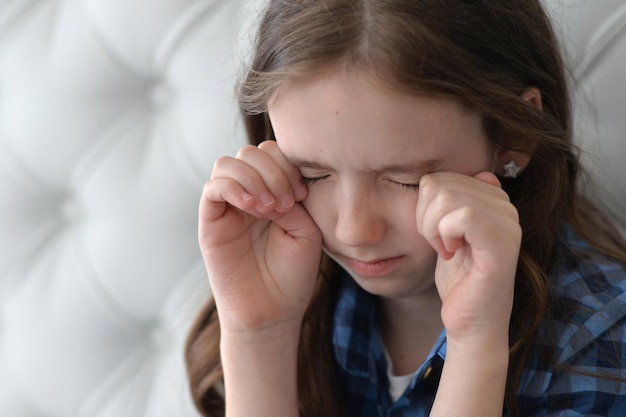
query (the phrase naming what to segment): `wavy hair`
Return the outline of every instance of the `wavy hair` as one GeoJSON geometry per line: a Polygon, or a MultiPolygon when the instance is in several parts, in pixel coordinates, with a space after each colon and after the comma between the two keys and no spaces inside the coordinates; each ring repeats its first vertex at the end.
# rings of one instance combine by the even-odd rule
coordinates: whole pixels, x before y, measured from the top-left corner
{"type": "MultiPolygon", "coordinates": [[[[272,0],[261,20],[254,56],[238,91],[239,102],[251,144],[275,139],[267,113],[268,102],[286,82],[298,77],[310,77],[339,65],[365,70],[393,91],[411,94],[449,97],[482,115],[485,130],[489,138],[500,147],[533,155],[522,176],[514,180],[503,179],[503,186],[519,213],[523,236],[516,277],[514,306],[510,326],[511,355],[505,404],[512,415],[517,415],[516,396],[522,365],[529,356],[540,322],[549,317],[551,302],[549,283],[551,268],[556,264],[558,227],[566,220],[598,250],[626,261],[625,246],[599,211],[583,195],[578,186],[581,169],[577,150],[572,141],[570,101],[562,56],[549,19],[539,0],[293,0],[272,0]],[[542,110],[527,104],[519,96],[530,86],[541,91],[542,110]]],[[[342,406],[335,380],[331,338],[331,321],[338,290],[335,285],[338,268],[331,259],[323,257],[318,287],[303,322],[299,353],[299,399],[301,416],[342,416],[342,406]]],[[[197,407],[206,416],[224,416],[222,373],[219,358],[219,322],[214,302],[210,299],[199,315],[187,341],[186,359],[192,394],[197,407]]]]}

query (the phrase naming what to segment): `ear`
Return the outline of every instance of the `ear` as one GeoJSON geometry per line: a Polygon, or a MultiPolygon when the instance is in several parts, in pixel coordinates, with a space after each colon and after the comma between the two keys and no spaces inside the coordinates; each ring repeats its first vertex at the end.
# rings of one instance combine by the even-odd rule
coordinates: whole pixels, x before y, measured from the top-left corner
{"type": "MultiPolygon", "coordinates": [[[[508,178],[514,178],[521,174],[528,164],[533,154],[528,154],[501,148],[498,148],[496,156],[497,165],[495,172],[497,176],[508,178]]],[[[539,110],[543,110],[541,91],[535,87],[529,87],[520,94],[520,97],[523,101],[539,110]]]]}
{"type": "Polygon", "coordinates": [[[536,87],[528,87],[520,94],[520,98],[528,104],[534,107],[539,110],[543,110],[542,103],[542,98],[541,91],[536,87]]]}

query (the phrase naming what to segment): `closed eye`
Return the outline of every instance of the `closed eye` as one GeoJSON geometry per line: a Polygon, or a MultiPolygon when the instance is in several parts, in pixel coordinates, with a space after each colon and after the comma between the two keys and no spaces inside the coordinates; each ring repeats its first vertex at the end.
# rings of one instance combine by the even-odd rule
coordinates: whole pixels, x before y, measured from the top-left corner
{"type": "Polygon", "coordinates": [[[419,188],[419,183],[406,183],[390,180],[388,181],[395,186],[400,187],[407,190],[418,190],[419,188]]]}
{"type": "Polygon", "coordinates": [[[302,182],[308,185],[311,185],[323,180],[329,177],[329,175],[323,175],[325,176],[313,177],[308,177],[302,176],[302,182]]]}

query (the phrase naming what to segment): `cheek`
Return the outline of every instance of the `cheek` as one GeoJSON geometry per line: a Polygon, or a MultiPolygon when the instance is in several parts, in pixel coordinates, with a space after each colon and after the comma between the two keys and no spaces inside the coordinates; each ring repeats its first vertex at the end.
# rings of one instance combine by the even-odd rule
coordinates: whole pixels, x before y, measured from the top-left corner
{"type": "Polygon", "coordinates": [[[430,250],[431,247],[423,236],[419,232],[417,228],[417,220],[416,220],[418,200],[417,195],[408,193],[403,196],[398,196],[390,202],[387,207],[388,211],[388,226],[387,228],[388,234],[392,235],[400,244],[416,251],[430,250]]]}
{"type": "Polygon", "coordinates": [[[407,240],[420,242],[424,239],[419,233],[417,229],[416,216],[417,205],[416,201],[411,201],[404,204],[398,204],[394,209],[394,214],[391,218],[391,221],[395,230],[399,233],[406,237],[407,240]]]}
{"type": "Polygon", "coordinates": [[[324,236],[326,237],[335,217],[334,208],[332,205],[332,198],[320,190],[320,187],[313,187],[309,186],[309,191],[308,195],[302,203],[303,206],[307,211],[324,236]]]}
{"type": "Polygon", "coordinates": [[[309,194],[302,204],[322,234],[322,246],[324,250],[330,249],[331,252],[337,248],[336,236],[335,235],[337,220],[337,214],[336,209],[332,203],[333,199],[318,190],[313,190],[314,187],[309,187],[309,194]]]}

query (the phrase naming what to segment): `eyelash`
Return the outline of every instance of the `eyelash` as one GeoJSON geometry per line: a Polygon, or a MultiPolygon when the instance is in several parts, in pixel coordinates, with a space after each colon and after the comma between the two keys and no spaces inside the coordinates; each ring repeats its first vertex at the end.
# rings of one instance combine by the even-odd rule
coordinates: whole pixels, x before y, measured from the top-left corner
{"type": "Polygon", "coordinates": [[[324,175],[326,176],[316,177],[306,177],[302,176],[302,181],[304,184],[311,185],[328,178],[328,175],[324,175]]]}
{"type": "MultiPolygon", "coordinates": [[[[415,190],[419,189],[419,184],[402,183],[400,182],[389,180],[389,182],[398,187],[408,190],[415,190]]],[[[321,181],[329,177],[327,174],[326,176],[316,177],[302,177],[302,182],[308,185],[311,185],[321,181]]]]}
{"type": "Polygon", "coordinates": [[[418,190],[419,188],[419,183],[417,184],[404,183],[393,181],[389,181],[395,185],[404,189],[411,190],[418,190]]]}

